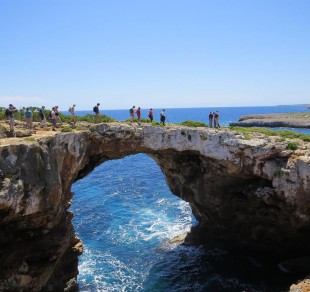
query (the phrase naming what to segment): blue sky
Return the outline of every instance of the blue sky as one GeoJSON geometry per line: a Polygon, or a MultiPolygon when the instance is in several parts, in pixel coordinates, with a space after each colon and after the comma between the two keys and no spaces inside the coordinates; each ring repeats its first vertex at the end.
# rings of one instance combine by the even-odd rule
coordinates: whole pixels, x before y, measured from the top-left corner
{"type": "Polygon", "coordinates": [[[244,106],[310,103],[310,0],[302,0],[160,0],[0,0],[0,106],[7,106],[10,102],[17,106],[48,106],[58,105],[62,111],[75,102],[78,111],[90,109],[99,101],[102,109],[120,109],[129,108],[134,104],[143,108],[177,107],[244,106]]]}

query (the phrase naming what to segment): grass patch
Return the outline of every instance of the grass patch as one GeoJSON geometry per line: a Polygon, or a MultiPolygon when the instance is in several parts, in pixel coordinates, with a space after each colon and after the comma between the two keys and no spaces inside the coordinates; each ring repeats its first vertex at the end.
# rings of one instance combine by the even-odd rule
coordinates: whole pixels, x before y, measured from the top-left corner
{"type": "Polygon", "coordinates": [[[179,124],[183,126],[194,127],[208,127],[208,125],[202,122],[195,121],[191,120],[187,120],[185,121],[184,121],[180,123],[179,124]]]}
{"type": "Polygon", "coordinates": [[[230,129],[235,131],[240,132],[245,135],[248,135],[252,133],[260,133],[264,134],[268,136],[276,136],[280,137],[284,139],[298,139],[302,140],[306,142],[310,142],[310,135],[306,134],[298,133],[291,131],[278,131],[265,128],[239,127],[230,127],[230,129]]]}
{"type": "Polygon", "coordinates": [[[161,124],[157,121],[155,121],[153,120],[151,124],[153,126],[158,126],[161,124]]]}
{"type": "Polygon", "coordinates": [[[25,140],[30,142],[34,142],[37,140],[33,137],[26,137],[25,140]]]}

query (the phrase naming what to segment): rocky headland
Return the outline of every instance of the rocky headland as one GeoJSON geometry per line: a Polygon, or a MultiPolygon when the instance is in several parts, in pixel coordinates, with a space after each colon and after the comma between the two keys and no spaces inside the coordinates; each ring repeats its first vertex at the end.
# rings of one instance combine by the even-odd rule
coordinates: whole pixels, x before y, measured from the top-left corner
{"type": "MultiPolygon", "coordinates": [[[[76,237],[72,223],[72,214],[69,210],[73,196],[71,186],[75,181],[84,177],[97,166],[108,160],[121,158],[131,154],[145,153],[154,159],[164,173],[167,183],[172,193],[189,203],[200,225],[186,238],[225,243],[238,247],[269,252],[286,252],[305,259],[310,253],[310,143],[299,140],[297,150],[289,150],[287,146],[290,140],[257,133],[245,138],[242,133],[227,129],[193,128],[172,125],[164,128],[156,126],[144,125],[140,127],[127,124],[110,123],[95,125],[88,129],[69,133],[38,132],[29,139],[21,137],[0,139],[0,165],[3,175],[0,180],[0,291],[73,291],[77,289],[76,279],[78,272],[78,256],[83,250],[81,241],[76,237]]],[[[282,262],[282,268],[289,271],[294,265],[293,261],[282,262]]]]}
{"type": "Polygon", "coordinates": [[[230,126],[251,127],[278,127],[301,128],[310,128],[310,113],[286,113],[284,114],[261,114],[242,116],[239,118],[238,122],[233,122],[229,124],[230,126]]]}

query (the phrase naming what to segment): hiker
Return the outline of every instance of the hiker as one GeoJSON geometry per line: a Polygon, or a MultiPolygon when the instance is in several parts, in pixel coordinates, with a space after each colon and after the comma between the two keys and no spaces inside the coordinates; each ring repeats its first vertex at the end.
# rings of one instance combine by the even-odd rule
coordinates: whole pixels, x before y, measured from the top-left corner
{"type": "Polygon", "coordinates": [[[135,106],[134,106],[128,111],[130,112],[131,122],[132,124],[134,121],[134,112],[135,106]]]}
{"type": "Polygon", "coordinates": [[[45,110],[45,106],[42,106],[40,110],[39,109],[40,124],[41,128],[46,127],[46,123],[45,110]]]}
{"type": "Polygon", "coordinates": [[[164,108],[160,114],[160,123],[163,123],[163,126],[165,126],[166,115],[165,114],[165,110],[164,108]]]}
{"type": "Polygon", "coordinates": [[[138,120],[138,125],[140,125],[140,124],[141,110],[139,106],[137,110],[136,109],[136,113],[138,120]]]}
{"type": "Polygon", "coordinates": [[[99,113],[100,115],[99,109],[100,103],[97,103],[96,106],[93,107],[93,110],[95,114],[95,122],[96,124],[99,120],[99,113]]]}
{"type": "Polygon", "coordinates": [[[14,112],[18,111],[17,110],[12,104],[9,104],[9,107],[6,109],[5,114],[9,121],[10,131],[12,135],[14,132],[15,121],[14,118],[14,112]]]}
{"type": "Polygon", "coordinates": [[[73,104],[74,105],[70,106],[68,111],[70,112],[71,116],[71,124],[75,124],[75,106],[77,105],[73,104]]]}
{"type": "Polygon", "coordinates": [[[29,107],[27,107],[25,113],[24,112],[26,124],[28,129],[32,131],[33,131],[33,114],[29,107]]]}
{"type": "Polygon", "coordinates": [[[148,114],[149,119],[150,117],[150,121],[152,124],[153,118],[153,111],[151,107],[148,114]]]}
{"type": "Polygon", "coordinates": [[[62,123],[62,121],[59,114],[58,106],[56,106],[54,107],[54,111],[56,118],[56,125],[58,121],[59,122],[61,127],[62,123]]]}
{"type": "Polygon", "coordinates": [[[50,118],[52,125],[52,131],[56,131],[56,118],[57,120],[56,116],[56,111],[55,113],[56,108],[54,107],[53,107],[51,112],[50,113],[50,118]]]}
{"type": "Polygon", "coordinates": [[[216,128],[220,128],[219,119],[219,112],[217,111],[213,113],[214,119],[214,127],[216,128]]]}
{"type": "Polygon", "coordinates": [[[209,127],[212,127],[213,118],[213,114],[214,113],[210,112],[209,117],[209,127]]]}

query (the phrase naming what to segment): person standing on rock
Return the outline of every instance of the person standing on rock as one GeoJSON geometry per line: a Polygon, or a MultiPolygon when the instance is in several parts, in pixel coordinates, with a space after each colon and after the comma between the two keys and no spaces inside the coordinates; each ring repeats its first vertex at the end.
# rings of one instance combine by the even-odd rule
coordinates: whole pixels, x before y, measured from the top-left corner
{"type": "Polygon", "coordinates": [[[209,114],[209,127],[213,128],[212,127],[213,118],[213,114],[211,111],[209,114]]]}
{"type": "Polygon", "coordinates": [[[153,111],[151,107],[148,114],[149,119],[150,117],[150,121],[152,124],[153,118],[153,111]]]}
{"type": "Polygon", "coordinates": [[[214,114],[214,127],[216,128],[220,128],[219,119],[219,113],[217,110],[214,114]]]}
{"type": "Polygon", "coordinates": [[[27,128],[28,129],[32,132],[33,130],[33,114],[29,107],[27,107],[25,113],[25,117],[27,128]]]}
{"type": "Polygon", "coordinates": [[[128,111],[130,112],[131,122],[132,124],[134,121],[134,112],[135,106],[134,106],[128,111]]]}
{"type": "Polygon", "coordinates": [[[98,123],[99,121],[99,116],[100,112],[99,109],[100,103],[97,103],[96,106],[93,107],[93,110],[95,114],[95,123],[98,123]]]}
{"type": "Polygon", "coordinates": [[[46,123],[45,110],[45,106],[42,106],[40,110],[39,109],[40,124],[41,128],[46,127],[46,123]]]}
{"type": "Polygon", "coordinates": [[[50,111],[50,115],[52,126],[52,131],[56,131],[56,118],[57,120],[56,115],[55,109],[56,111],[55,107],[53,107],[51,113],[50,111]]]}
{"type": "Polygon", "coordinates": [[[75,124],[75,106],[77,105],[73,104],[70,108],[69,106],[69,111],[71,115],[71,124],[75,124]]]}
{"type": "Polygon", "coordinates": [[[58,108],[60,108],[56,105],[54,108],[54,110],[56,117],[56,123],[59,122],[60,124],[61,127],[62,125],[62,121],[60,117],[60,114],[58,108]]]}
{"type": "Polygon", "coordinates": [[[160,123],[164,124],[162,125],[165,126],[165,122],[166,118],[165,110],[164,108],[160,114],[160,123]]]}
{"type": "Polygon", "coordinates": [[[141,108],[139,106],[138,109],[137,108],[136,113],[138,121],[138,125],[140,125],[141,112],[141,108]]]}
{"type": "Polygon", "coordinates": [[[11,104],[8,105],[10,106],[6,109],[5,114],[9,121],[10,131],[13,136],[14,133],[14,128],[15,124],[14,113],[17,111],[15,107],[11,104]]]}

